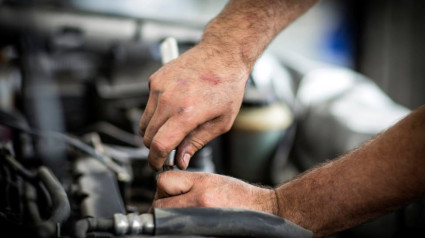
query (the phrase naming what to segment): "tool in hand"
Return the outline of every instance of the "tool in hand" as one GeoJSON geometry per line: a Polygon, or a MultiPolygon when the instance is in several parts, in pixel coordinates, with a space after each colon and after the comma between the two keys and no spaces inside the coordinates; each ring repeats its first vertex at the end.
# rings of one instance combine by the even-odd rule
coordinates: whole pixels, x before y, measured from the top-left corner
{"type": "Polygon", "coordinates": [[[163,171],[166,171],[173,170],[175,166],[175,160],[176,150],[172,150],[169,154],[164,162],[163,167],[163,171]]]}
{"type": "MultiPolygon", "coordinates": [[[[163,65],[174,59],[178,58],[178,48],[177,41],[176,39],[172,37],[168,37],[161,43],[160,48],[162,60],[163,65]]],[[[173,170],[175,166],[175,162],[176,150],[172,150],[169,154],[164,162],[163,167],[163,171],[173,170]]]]}

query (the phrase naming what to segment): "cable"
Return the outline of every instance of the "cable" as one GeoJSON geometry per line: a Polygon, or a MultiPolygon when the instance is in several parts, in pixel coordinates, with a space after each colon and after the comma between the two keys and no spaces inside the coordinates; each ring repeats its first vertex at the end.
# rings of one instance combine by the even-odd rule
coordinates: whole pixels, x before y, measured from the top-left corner
{"type": "Polygon", "coordinates": [[[14,114],[10,113],[0,110],[0,124],[4,125],[19,131],[35,136],[57,140],[63,141],[85,153],[93,157],[101,162],[106,166],[117,174],[119,178],[123,180],[127,180],[131,177],[125,169],[121,167],[113,161],[108,157],[97,152],[90,146],[75,138],[69,135],[64,134],[56,132],[43,132],[35,130],[30,128],[23,117],[18,114],[14,114]]]}

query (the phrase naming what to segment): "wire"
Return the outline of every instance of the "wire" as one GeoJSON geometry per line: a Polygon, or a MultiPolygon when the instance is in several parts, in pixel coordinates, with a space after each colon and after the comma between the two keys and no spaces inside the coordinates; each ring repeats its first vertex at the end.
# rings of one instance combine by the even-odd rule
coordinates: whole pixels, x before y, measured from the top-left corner
{"type": "Polygon", "coordinates": [[[33,129],[30,128],[23,117],[18,114],[14,114],[10,113],[0,110],[0,124],[14,129],[34,136],[46,138],[63,141],[85,153],[93,157],[101,162],[106,166],[117,174],[119,178],[123,180],[127,180],[131,177],[128,172],[113,161],[108,157],[95,151],[92,147],[86,144],[78,139],[68,135],[56,132],[44,132],[33,129]]]}

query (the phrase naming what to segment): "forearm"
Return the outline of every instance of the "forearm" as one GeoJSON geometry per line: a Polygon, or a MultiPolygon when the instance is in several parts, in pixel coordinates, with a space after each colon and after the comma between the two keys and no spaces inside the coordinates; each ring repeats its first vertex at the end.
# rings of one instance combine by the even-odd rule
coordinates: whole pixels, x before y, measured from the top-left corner
{"type": "Polygon", "coordinates": [[[313,231],[318,236],[327,235],[354,226],[374,217],[395,209],[424,195],[425,187],[425,105],[417,110],[388,130],[358,149],[335,161],[319,167],[276,189],[278,201],[278,215],[283,217],[313,231]]]}
{"type": "Polygon", "coordinates": [[[270,1],[264,0],[234,0],[229,2],[222,12],[214,19],[209,23],[205,30],[201,41],[201,45],[207,45],[207,50],[214,54],[221,54],[227,57],[230,62],[239,62],[245,66],[249,71],[256,60],[275,36],[284,28],[313,5],[317,0],[274,0],[270,1]]]}

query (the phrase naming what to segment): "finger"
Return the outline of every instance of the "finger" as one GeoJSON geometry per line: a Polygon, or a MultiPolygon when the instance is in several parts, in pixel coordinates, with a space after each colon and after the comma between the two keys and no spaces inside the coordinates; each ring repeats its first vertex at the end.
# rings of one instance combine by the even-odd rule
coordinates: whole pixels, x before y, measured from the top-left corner
{"type": "Polygon", "coordinates": [[[183,141],[178,147],[176,161],[177,166],[181,169],[186,169],[192,156],[205,145],[216,137],[222,134],[230,129],[230,126],[226,125],[225,121],[220,118],[216,118],[205,123],[200,126],[193,131],[188,135],[186,137],[183,141]]]}
{"type": "Polygon", "coordinates": [[[143,137],[144,137],[146,130],[147,127],[155,111],[157,104],[158,98],[161,93],[159,90],[155,90],[157,91],[153,91],[149,96],[149,98],[146,106],[140,121],[139,126],[139,134],[143,137]]]}
{"type": "Polygon", "coordinates": [[[152,143],[152,141],[155,136],[157,132],[166,122],[172,115],[172,111],[167,110],[167,109],[166,105],[162,104],[163,105],[157,105],[156,109],[147,126],[143,140],[146,147],[150,148],[152,143]]]}
{"type": "Polygon", "coordinates": [[[171,151],[171,150],[175,149],[186,136],[188,134],[197,127],[197,124],[189,118],[185,118],[181,116],[175,116],[168,119],[156,133],[151,142],[150,147],[150,151],[148,157],[148,161],[151,167],[157,170],[161,169],[162,166],[166,158],[171,151]]]}
{"type": "Polygon", "coordinates": [[[168,171],[160,174],[157,179],[157,190],[156,199],[159,199],[172,196],[180,195],[189,192],[193,185],[196,179],[194,174],[188,172],[180,171],[168,171]]]}
{"type": "Polygon", "coordinates": [[[197,207],[196,201],[188,194],[184,194],[182,195],[176,196],[159,199],[154,201],[152,205],[153,208],[178,208],[193,207],[197,207]]]}

